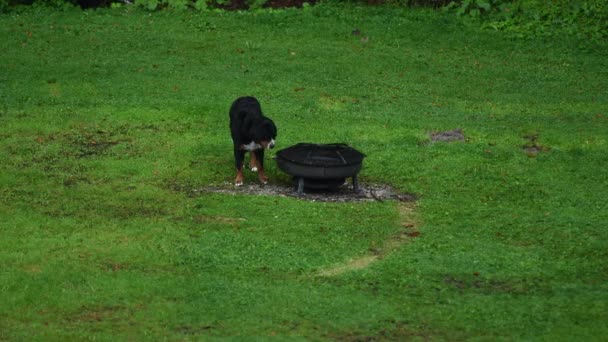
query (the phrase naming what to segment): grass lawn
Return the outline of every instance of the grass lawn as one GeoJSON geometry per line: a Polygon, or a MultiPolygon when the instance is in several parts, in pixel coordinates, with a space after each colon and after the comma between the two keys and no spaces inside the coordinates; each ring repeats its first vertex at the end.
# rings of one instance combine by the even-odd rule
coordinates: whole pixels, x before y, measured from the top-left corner
{"type": "MultiPolygon", "coordinates": [[[[0,15],[0,341],[120,340],[460,340],[604,340],[608,330],[608,47],[581,52],[574,41],[513,41],[497,33],[466,28],[444,14],[425,10],[323,5],[303,10],[244,13],[145,12],[126,9],[90,11],[36,9],[0,15]],[[346,142],[367,154],[361,176],[362,183],[381,183],[418,196],[416,203],[384,202],[318,203],[286,197],[196,192],[209,186],[231,188],[234,174],[227,113],[231,102],[240,95],[255,95],[278,126],[278,149],[300,142],[346,142]],[[462,128],[465,141],[432,142],[429,133],[462,128]]],[[[271,159],[267,156],[267,173],[273,185],[290,183],[271,159]]],[[[250,172],[245,183],[258,182],[250,172]]]]}

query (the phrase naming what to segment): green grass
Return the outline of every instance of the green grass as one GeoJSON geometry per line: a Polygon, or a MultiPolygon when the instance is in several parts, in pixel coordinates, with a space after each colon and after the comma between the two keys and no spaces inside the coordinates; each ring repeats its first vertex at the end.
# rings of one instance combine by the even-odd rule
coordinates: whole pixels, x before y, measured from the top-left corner
{"type": "MultiPolygon", "coordinates": [[[[238,13],[151,13],[127,10],[53,12],[39,8],[0,17],[0,340],[213,340],[217,339],[334,340],[602,340],[608,333],[608,229],[608,62],[605,47],[580,52],[575,41],[511,41],[496,33],[466,29],[442,14],[428,11],[322,5],[305,11],[238,13]],[[315,203],[289,198],[192,192],[208,186],[228,187],[234,176],[226,113],[232,100],[241,95],[255,95],[279,128],[279,148],[299,142],[346,142],[366,153],[362,181],[384,183],[419,196],[414,214],[403,214],[399,203],[315,203]],[[421,232],[366,268],[322,277],[318,272],[366,255],[404,230],[404,225],[421,232]],[[431,143],[428,132],[463,128],[466,142],[431,143]],[[522,148],[536,144],[541,152],[529,154],[522,148]]],[[[274,184],[289,182],[269,158],[267,173],[274,184]]],[[[250,173],[245,182],[257,182],[250,173]]]]}

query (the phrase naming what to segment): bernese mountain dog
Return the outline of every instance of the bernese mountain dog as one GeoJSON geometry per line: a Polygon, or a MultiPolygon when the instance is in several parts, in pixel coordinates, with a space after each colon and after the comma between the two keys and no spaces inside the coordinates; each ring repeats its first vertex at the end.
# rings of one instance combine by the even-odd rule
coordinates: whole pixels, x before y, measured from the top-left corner
{"type": "Polygon", "coordinates": [[[262,184],[267,184],[268,178],[264,173],[264,153],[265,149],[272,149],[275,145],[275,141],[277,134],[277,129],[273,121],[269,118],[263,115],[260,104],[256,98],[248,96],[236,99],[229,110],[231,134],[234,146],[234,154],[236,170],[235,186],[242,186],[244,178],[242,170],[246,152],[250,152],[250,161],[249,165],[251,170],[258,173],[258,178],[262,184]]]}

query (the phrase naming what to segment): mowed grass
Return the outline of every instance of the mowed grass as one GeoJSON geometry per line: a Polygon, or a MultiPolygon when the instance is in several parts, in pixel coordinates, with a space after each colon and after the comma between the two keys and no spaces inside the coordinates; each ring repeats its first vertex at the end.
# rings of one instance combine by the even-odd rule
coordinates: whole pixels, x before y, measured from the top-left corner
{"type": "MultiPolygon", "coordinates": [[[[608,333],[608,172],[608,63],[605,46],[584,53],[572,42],[511,41],[500,35],[463,27],[442,14],[423,10],[321,5],[307,10],[247,13],[151,13],[120,9],[58,12],[41,9],[0,15],[0,340],[288,340],[602,340],[608,333]],[[387,184],[420,197],[417,202],[316,203],[292,198],[204,193],[206,186],[231,188],[234,172],[227,118],[230,102],[240,95],[255,95],[279,128],[279,149],[298,142],[345,142],[367,153],[361,181],[387,184]],[[467,140],[449,143],[431,142],[428,133],[461,128],[467,140]],[[369,255],[382,256],[365,267],[344,267],[369,255]]],[[[267,173],[275,184],[290,183],[270,158],[274,151],[267,158],[267,173]]],[[[250,173],[245,182],[257,182],[250,173]]]]}

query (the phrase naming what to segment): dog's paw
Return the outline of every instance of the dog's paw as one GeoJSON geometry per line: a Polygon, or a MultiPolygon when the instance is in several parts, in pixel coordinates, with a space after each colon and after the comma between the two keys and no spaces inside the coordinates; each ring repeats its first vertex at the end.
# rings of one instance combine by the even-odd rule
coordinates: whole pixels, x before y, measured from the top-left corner
{"type": "Polygon", "coordinates": [[[243,184],[243,182],[241,181],[237,181],[236,183],[235,181],[235,186],[238,187],[242,186],[243,184]]]}

